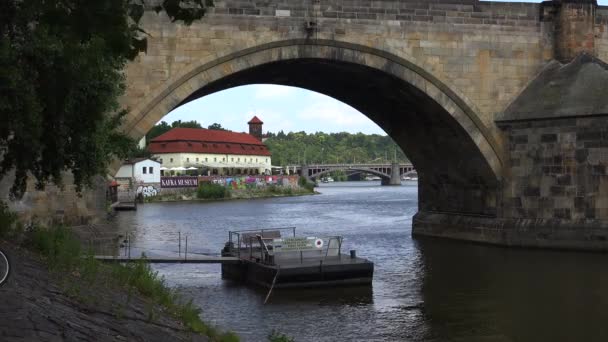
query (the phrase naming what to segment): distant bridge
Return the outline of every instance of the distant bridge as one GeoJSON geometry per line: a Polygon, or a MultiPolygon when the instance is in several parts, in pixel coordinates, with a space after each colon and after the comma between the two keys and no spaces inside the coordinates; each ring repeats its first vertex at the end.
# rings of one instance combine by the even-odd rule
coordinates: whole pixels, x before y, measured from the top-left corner
{"type": "Polygon", "coordinates": [[[414,166],[409,163],[405,163],[401,164],[397,163],[361,163],[359,164],[322,164],[300,165],[291,165],[287,166],[288,172],[297,173],[305,177],[310,180],[316,179],[334,171],[360,171],[380,177],[383,185],[401,185],[401,176],[411,172],[415,172],[414,166]]]}

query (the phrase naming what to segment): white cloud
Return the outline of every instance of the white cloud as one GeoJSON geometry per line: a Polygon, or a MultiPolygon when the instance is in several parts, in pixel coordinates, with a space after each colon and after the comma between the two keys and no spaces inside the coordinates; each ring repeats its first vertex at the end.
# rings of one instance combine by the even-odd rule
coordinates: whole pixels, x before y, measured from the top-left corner
{"type": "Polygon", "coordinates": [[[285,86],[269,84],[261,84],[257,85],[254,85],[254,98],[258,99],[281,98],[290,95],[295,92],[296,88],[285,86]]]}
{"type": "Polygon", "coordinates": [[[310,103],[307,107],[303,108],[297,115],[299,119],[303,120],[319,122],[323,126],[335,126],[339,131],[342,126],[344,131],[349,131],[354,128],[369,128],[369,126],[377,126],[370,119],[355,109],[330,97],[316,93],[309,96],[310,103]]]}

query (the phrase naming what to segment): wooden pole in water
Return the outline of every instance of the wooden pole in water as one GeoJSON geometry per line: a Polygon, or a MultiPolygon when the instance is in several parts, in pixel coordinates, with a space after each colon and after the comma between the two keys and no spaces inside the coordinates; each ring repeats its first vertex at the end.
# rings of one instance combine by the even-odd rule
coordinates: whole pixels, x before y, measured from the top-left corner
{"type": "Polygon", "coordinates": [[[128,257],[130,260],[131,256],[131,249],[130,238],[130,234],[129,232],[127,236],[128,244],[128,257]]]}
{"type": "Polygon", "coordinates": [[[267,302],[270,296],[275,285],[277,279],[280,272],[280,265],[277,265],[277,271],[274,278],[269,291],[267,295],[263,304],[265,305],[267,302]]]}
{"type": "Polygon", "coordinates": [[[185,260],[187,260],[188,243],[188,235],[186,235],[185,238],[185,260]]]}
{"type": "Polygon", "coordinates": [[[178,257],[181,257],[181,231],[179,231],[178,234],[178,240],[179,238],[178,247],[178,257]]]}

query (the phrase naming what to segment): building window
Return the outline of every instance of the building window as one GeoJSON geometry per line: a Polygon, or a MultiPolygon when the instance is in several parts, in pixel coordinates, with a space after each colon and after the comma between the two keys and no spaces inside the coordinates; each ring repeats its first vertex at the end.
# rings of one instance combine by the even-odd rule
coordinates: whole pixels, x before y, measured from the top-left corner
{"type": "Polygon", "coordinates": [[[149,167],[149,174],[153,174],[153,167],[149,167]]]}
{"type": "Polygon", "coordinates": [[[217,162],[217,157],[214,157],[214,162],[217,162]]]}
{"type": "Polygon", "coordinates": [[[198,163],[199,162],[199,158],[196,158],[196,162],[198,163]]]}
{"type": "Polygon", "coordinates": [[[256,163],[258,163],[258,158],[256,158],[256,163]]]}
{"type": "Polygon", "coordinates": [[[208,160],[207,156],[206,158],[205,156],[205,162],[209,161],[208,160]]]}
{"type": "Polygon", "coordinates": [[[249,162],[251,163],[253,161],[251,157],[249,162]]]}
{"type": "Polygon", "coordinates": [[[189,162],[189,158],[186,158],[186,162],[189,162]]]}
{"type": "Polygon", "coordinates": [[[231,161],[234,162],[234,157],[233,158],[232,156],[231,161]]]}
{"type": "Polygon", "coordinates": [[[163,159],[161,157],[160,159],[160,163],[162,164],[163,163],[163,159]]]}
{"type": "Polygon", "coordinates": [[[144,167],[142,167],[142,173],[144,174],[148,173],[147,172],[146,173],[147,169],[144,165],[144,167]]]}
{"type": "Polygon", "coordinates": [[[240,162],[240,158],[241,157],[237,158],[237,162],[240,162]]]}
{"type": "Polygon", "coordinates": [[[173,158],[170,158],[170,162],[173,163],[173,158]]]}
{"type": "Polygon", "coordinates": [[[222,157],[222,162],[226,161],[225,160],[225,157],[222,157]]]}

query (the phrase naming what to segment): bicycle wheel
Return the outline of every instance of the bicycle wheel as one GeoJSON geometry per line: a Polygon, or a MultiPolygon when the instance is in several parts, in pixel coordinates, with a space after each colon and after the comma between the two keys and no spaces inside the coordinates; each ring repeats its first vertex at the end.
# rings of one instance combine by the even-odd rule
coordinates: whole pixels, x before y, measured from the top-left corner
{"type": "Polygon", "coordinates": [[[0,285],[4,284],[8,278],[10,271],[10,263],[8,257],[4,252],[0,250],[0,285]]]}

